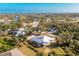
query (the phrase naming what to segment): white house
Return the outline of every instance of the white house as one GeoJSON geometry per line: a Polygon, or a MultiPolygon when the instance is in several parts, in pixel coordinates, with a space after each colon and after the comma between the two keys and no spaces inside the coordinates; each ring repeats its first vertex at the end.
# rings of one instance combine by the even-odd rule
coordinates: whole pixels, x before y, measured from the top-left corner
{"type": "Polygon", "coordinates": [[[50,37],[45,35],[43,36],[37,36],[33,35],[29,38],[27,38],[31,41],[34,41],[43,45],[48,45],[48,44],[56,42],[55,37],[50,37]]]}

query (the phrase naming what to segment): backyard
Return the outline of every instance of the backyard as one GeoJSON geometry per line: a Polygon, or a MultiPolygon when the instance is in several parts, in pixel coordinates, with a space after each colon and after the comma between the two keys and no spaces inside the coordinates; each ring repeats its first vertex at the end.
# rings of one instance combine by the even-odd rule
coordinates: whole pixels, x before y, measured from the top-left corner
{"type": "Polygon", "coordinates": [[[46,56],[50,50],[50,48],[45,47],[35,48],[32,46],[27,44],[23,44],[23,46],[22,47],[18,47],[18,48],[24,55],[29,56],[35,56],[39,53],[41,53],[46,56]]]}

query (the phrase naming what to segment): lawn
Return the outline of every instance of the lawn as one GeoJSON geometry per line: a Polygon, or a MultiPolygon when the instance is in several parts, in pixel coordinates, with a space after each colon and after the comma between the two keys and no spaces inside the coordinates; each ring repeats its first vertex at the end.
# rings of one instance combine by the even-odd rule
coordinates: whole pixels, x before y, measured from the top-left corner
{"type": "Polygon", "coordinates": [[[24,55],[29,56],[35,56],[36,55],[36,51],[35,53],[32,49],[29,48],[25,45],[21,46],[23,47],[18,48],[24,55]]]}

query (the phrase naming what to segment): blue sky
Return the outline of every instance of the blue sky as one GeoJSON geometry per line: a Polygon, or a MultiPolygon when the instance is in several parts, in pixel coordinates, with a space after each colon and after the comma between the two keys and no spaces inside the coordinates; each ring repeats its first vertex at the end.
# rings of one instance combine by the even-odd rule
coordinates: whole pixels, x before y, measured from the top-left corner
{"type": "Polygon", "coordinates": [[[0,3],[0,13],[79,13],[79,3],[0,3]]]}

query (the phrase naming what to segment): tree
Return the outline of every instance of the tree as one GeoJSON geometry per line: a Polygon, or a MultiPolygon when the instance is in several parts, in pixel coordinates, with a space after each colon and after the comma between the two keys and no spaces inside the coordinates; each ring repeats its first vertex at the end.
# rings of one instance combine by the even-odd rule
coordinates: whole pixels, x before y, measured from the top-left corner
{"type": "Polygon", "coordinates": [[[14,48],[16,46],[11,44],[14,42],[10,42],[5,40],[1,38],[0,39],[0,53],[7,51],[14,48]]]}
{"type": "Polygon", "coordinates": [[[56,48],[53,48],[52,51],[51,51],[54,56],[65,56],[66,54],[64,50],[60,47],[56,48]]]}
{"type": "Polygon", "coordinates": [[[0,41],[0,48],[2,48],[2,43],[0,41]]]}
{"type": "Polygon", "coordinates": [[[74,54],[72,49],[69,47],[65,47],[65,50],[63,51],[65,51],[67,56],[74,56],[76,54],[74,54]]]}
{"type": "Polygon", "coordinates": [[[73,34],[72,36],[68,31],[66,32],[62,32],[60,35],[60,36],[62,40],[61,41],[68,46],[69,46],[70,42],[73,38],[73,34]]]}

